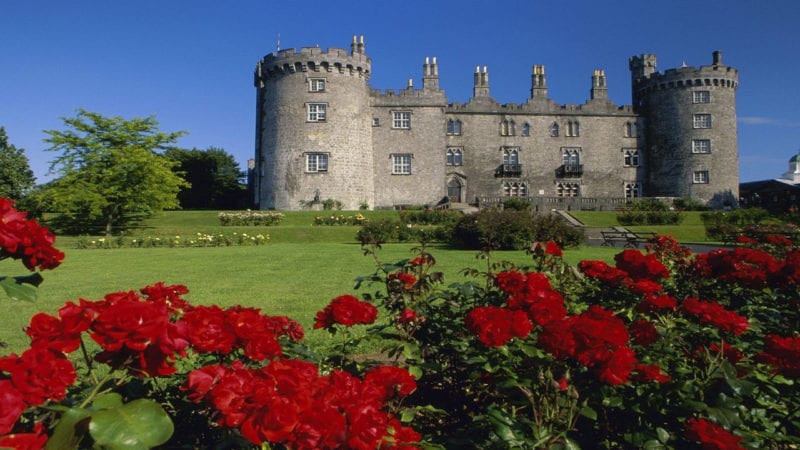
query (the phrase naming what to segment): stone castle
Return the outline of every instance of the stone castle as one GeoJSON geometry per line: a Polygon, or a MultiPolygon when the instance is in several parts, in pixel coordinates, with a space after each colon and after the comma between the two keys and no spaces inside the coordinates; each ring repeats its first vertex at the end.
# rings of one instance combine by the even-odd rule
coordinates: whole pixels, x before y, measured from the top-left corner
{"type": "Polygon", "coordinates": [[[633,105],[616,105],[609,99],[604,69],[593,71],[589,98],[583,105],[558,104],[549,97],[544,65],[533,65],[529,100],[519,104],[498,104],[490,95],[488,67],[475,68],[473,96],[467,103],[450,103],[440,86],[437,58],[424,58],[421,88],[415,88],[411,79],[406,89],[381,91],[369,87],[373,61],[366,55],[364,37],[354,37],[350,49],[312,47],[282,50],[266,55],[255,68],[257,96],[255,157],[252,169],[256,205],[262,209],[292,210],[321,199],[336,199],[345,209],[398,207],[404,205],[434,205],[442,201],[493,204],[515,196],[546,207],[599,208],[639,197],[677,197],[698,199],[716,208],[735,204],[738,197],[738,159],[735,93],[738,86],[738,70],[723,64],[721,52],[713,52],[711,65],[656,71],[656,55],[646,54],[629,58],[633,105]]]}

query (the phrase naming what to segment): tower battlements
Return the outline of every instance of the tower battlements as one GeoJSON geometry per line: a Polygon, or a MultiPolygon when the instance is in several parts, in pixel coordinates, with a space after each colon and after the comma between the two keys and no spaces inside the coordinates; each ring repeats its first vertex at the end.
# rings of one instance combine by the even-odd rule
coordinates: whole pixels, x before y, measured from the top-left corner
{"type": "Polygon", "coordinates": [[[655,56],[647,54],[630,58],[630,66],[632,73],[632,91],[634,104],[638,104],[638,99],[650,92],[658,90],[690,88],[690,87],[711,86],[718,88],[730,88],[734,90],[738,88],[738,70],[732,67],[726,66],[722,63],[721,51],[714,51],[712,64],[697,67],[685,66],[678,68],[672,68],[662,72],[655,71],[655,56]]]}
{"type": "Polygon", "coordinates": [[[255,67],[255,85],[260,86],[264,79],[269,77],[301,72],[308,72],[324,74],[334,72],[356,76],[368,80],[371,73],[371,59],[364,52],[363,35],[360,43],[356,43],[355,37],[352,51],[341,48],[302,47],[299,51],[293,48],[285,49],[265,55],[255,67]]]}

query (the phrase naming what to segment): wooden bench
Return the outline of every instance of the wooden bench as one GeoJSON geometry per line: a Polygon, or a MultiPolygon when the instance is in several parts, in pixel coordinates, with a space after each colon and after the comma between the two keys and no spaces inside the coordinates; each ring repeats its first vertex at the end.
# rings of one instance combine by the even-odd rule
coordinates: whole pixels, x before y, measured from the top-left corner
{"type": "Polygon", "coordinates": [[[645,243],[658,234],[651,232],[637,232],[614,230],[616,231],[601,231],[603,241],[600,245],[614,247],[617,241],[623,243],[625,248],[638,248],[640,244],[645,243]]]}

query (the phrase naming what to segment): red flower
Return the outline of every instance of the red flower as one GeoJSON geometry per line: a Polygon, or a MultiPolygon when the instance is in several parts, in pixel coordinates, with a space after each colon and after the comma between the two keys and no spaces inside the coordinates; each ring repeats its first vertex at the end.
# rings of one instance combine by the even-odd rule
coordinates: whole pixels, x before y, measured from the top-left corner
{"type": "Polygon", "coordinates": [[[409,308],[405,308],[397,317],[397,321],[402,324],[411,323],[417,319],[417,314],[414,310],[409,308]]]}
{"type": "Polygon", "coordinates": [[[27,268],[32,271],[37,267],[41,270],[52,269],[58,266],[64,257],[64,253],[53,247],[55,236],[46,228],[39,225],[36,220],[25,220],[26,213],[18,211],[13,207],[13,201],[0,197],[0,258],[6,255],[14,259],[20,259],[27,268]]]}
{"type": "Polygon", "coordinates": [[[495,281],[498,287],[504,292],[508,294],[514,295],[522,291],[525,285],[526,276],[518,271],[505,271],[495,274],[495,281]]]}
{"type": "Polygon", "coordinates": [[[18,450],[38,450],[43,449],[48,440],[48,437],[41,422],[37,422],[34,426],[32,433],[16,433],[5,436],[0,436],[0,448],[8,448],[18,450]]]}
{"type": "Polygon", "coordinates": [[[467,314],[465,321],[467,327],[471,332],[475,333],[483,344],[492,347],[498,347],[503,345],[514,337],[523,338],[528,336],[533,326],[525,312],[517,310],[513,310],[491,306],[484,307],[476,307],[467,314]]]}
{"type": "Polygon", "coordinates": [[[663,278],[669,278],[669,272],[662,262],[658,260],[655,254],[642,254],[639,250],[628,249],[616,255],[615,260],[617,268],[626,272],[633,280],[650,280],[652,281],[663,278]]]}
{"type": "Polygon", "coordinates": [[[184,311],[191,307],[181,296],[187,294],[189,291],[187,287],[183,285],[166,285],[162,282],[158,282],[154,285],[145,287],[140,290],[146,296],[149,301],[165,303],[171,312],[184,311]]]}
{"type": "Polygon", "coordinates": [[[613,350],[609,358],[601,362],[595,367],[599,380],[609,385],[620,385],[628,382],[632,371],[637,360],[634,351],[627,347],[620,347],[613,350]]]}
{"type": "Polygon", "coordinates": [[[642,382],[649,382],[666,383],[672,380],[669,375],[662,373],[660,366],[656,364],[646,365],[638,364],[633,368],[636,373],[635,380],[642,382]]]}
{"type": "Polygon", "coordinates": [[[12,382],[8,380],[0,379],[0,435],[10,432],[14,425],[20,417],[26,406],[22,395],[14,386],[12,382]]]}
{"type": "Polygon", "coordinates": [[[390,290],[395,291],[399,291],[408,290],[412,289],[417,280],[412,274],[404,272],[393,272],[388,275],[387,280],[388,285],[390,290]]]}
{"type": "Polygon", "coordinates": [[[343,295],[333,299],[330,304],[316,314],[315,323],[314,328],[330,328],[335,324],[340,324],[346,326],[351,326],[357,324],[371,324],[377,319],[377,308],[368,302],[359,301],[356,297],[349,295],[343,295]]]}
{"type": "Polygon", "coordinates": [[[708,450],[724,450],[745,449],[741,444],[742,438],[734,435],[718,425],[705,419],[690,418],[685,425],[685,436],[687,440],[697,442],[701,444],[701,448],[708,450]]]}
{"type": "Polygon", "coordinates": [[[71,332],[66,330],[63,322],[58,318],[45,313],[38,313],[31,318],[30,324],[25,330],[32,341],[30,346],[43,346],[64,353],[69,353],[76,350],[80,345],[80,332],[71,332]]]}
{"type": "Polygon", "coordinates": [[[186,324],[187,332],[187,339],[198,352],[215,352],[223,354],[230,353],[237,339],[236,329],[228,322],[226,312],[217,306],[198,306],[185,313],[182,320],[186,324]]]}
{"type": "Polygon", "coordinates": [[[644,319],[639,319],[630,324],[629,330],[635,344],[646,347],[657,341],[659,337],[659,335],[654,325],[650,322],[644,319]]]}
{"type": "Polygon", "coordinates": [[[639,303],[635,309],[639,312],[652,314],[661,312],[661,310],[677,310],[677,301],[675,298],[668,295],[647,295],[644,300],[639,303]]]}
{"type": "Polygon", "coordinates": [[[560,247],[556,243],[552,241],[548,241],[546,244],[545,248],[545,252],[546,254],[558,257],[562,257],[563,253],[560,247]]]}
{"type": "Polygon", "coordinates": [[[782,337],[770,334],[764,338],[765,350],[758,355],[758,360],[773,367],[775,372],[791,378],[800,378],[800,336],[788,337],[782,337]]]}
{"type": "Polygon", "coordinates": [[[364,383],[370,386],[374,386],[382,393],[378,400],[385,401],[397,395],[402,396],[407,396],[416,390],[416,380],[406,369],[392,366],[379,366],[366,373],[364,379],[364,383]]]}
{"type": "Polygon", "coordinates": [[[625,282],[626,287],[632,292],[636,294],[643,295],[653,295],[661,292],[664,288],[659,283],[649,280],[642,279],[644,280],[629,281],[625,282]]]}
{"type": "Polygon", "coordinates": [[[45,347],[33,347],[23,352],[21,356],[11,355],[0,359],[0,371],[8,372],[12,383],[27,405],[36,406],[43,404],[48,400],[59,401],[65,398],[67,388],[75,382],[76,375],[73,365],[62,353],[51,350],[45,347]]]}
{"type": "Polygon", "coordinates": [[[715,302],[707,302],[692,298],[686,298],[681,305],[684,312],[697,316],[701,323],[710,324],[724,331],[730,332],[736,335],[740,335],[750,327],[747,318],[739,315],[732,311],[727,310],[721,305],[715,302]]]}
{"type": "Polygon", "coordinates": [[[610,286],[620,286],[627,277],[627,273],[624,271],[610,266],[603,261],[596,261],[584,260],[579,263],[578,268],[586,275],[591,278],[597,279],[610,286]]]}

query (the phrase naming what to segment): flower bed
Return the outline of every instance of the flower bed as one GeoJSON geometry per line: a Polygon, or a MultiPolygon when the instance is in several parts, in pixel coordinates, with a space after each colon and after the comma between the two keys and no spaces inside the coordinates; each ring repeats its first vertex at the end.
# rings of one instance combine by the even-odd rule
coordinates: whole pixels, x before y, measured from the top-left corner
{"type": "Polygon", "coordinates": [[[320,216],[315,216],[313,224],[319,226],[347,225],[352,226],[358,226],[368,222],[365,216],[359,213],[352,215],[347,215],[339,214],[320,216]]]}
{"type": "MultiPolygon", "coordinates": [[[[752,241],[745,247],[695,255],[663,235],[651,241],[647,251],[623,250],[611,265],[601,261],[584,261],[572,268],[562,261],[560,248],[551,242],[534,245],[530,267],[516,267],[486,258],[484,270],[469,269],[472,281],[446,285],[433,257],[422,245],[412,259],[378,264],[374,273],[356,280],[362,295],[341,294],[316,314],[315,327],[335,335],[324,348],[308,348],[302,344],[303,330],[295,321],[247,307],[195,306],[184,300],[187,288],[158,283],[139,292],[110,293],[100,300],[67,302],[55,315],[37,313],[26,330],[32,344],[23,353],[0,358],[0,445],[20,448],[108,446],[123,442],[142,448],[164,445],[174,448],[198,447],[347,448],[792,448],[800,443],[800,336],[800,251],[791,240],[752,241]],[[375,341],[382,351],[375,360],[351,353],[363,339],[375,341]],[[352,333],[353,327],[367,327],[367,333],[352,333]]],[[[378,260],[376,245],[363,248],[378,260]]]]}
{"type": "Polygon", "coordinates": [[[256,212],[248,210],[244,212],[222,212],[218,213],[218,218],[222,226],[269,226],[278,224],[284,219],[284,214],[277,212],[256,212]]]}
{"type": "Polygon", "coordinates": [[[118,237],[112,238],[80,238],[77,243],[77,248],[84,249],[141,248],[151,248],[168,247],[173,248],[241,246],[250,245],[263,245],[269,242],[270,236],[266,234],[230,233],[222,233],[208,234],[199,232],[194,235],[186,236],[177,235],[171,236],[118,237]]]}

